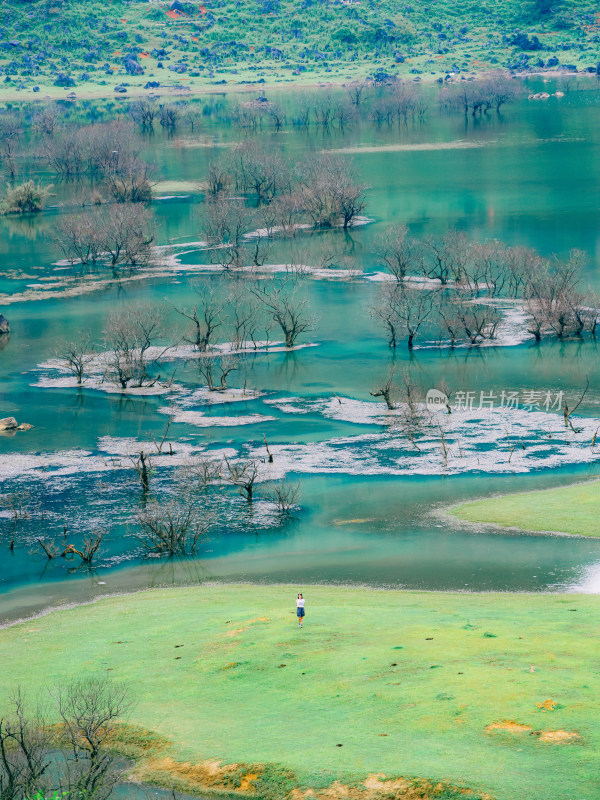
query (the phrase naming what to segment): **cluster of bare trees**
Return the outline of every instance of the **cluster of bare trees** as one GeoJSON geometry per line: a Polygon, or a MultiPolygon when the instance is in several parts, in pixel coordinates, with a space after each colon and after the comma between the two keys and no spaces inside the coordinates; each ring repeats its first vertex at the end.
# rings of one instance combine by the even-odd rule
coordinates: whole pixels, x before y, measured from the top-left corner
{"type": "Polygon", "coordinates": [[[149,209],[139,204],[129,202],[105,207],[87,209],[81,214],[65,216],[57,222],[53,237],[55,242],[68,260],[90,266],[102,263],[108,264],[114,269],[123,267],[134,268],[145,267],[150,262],[154,237],[153,215],[149,209]]]}
{"type": "Polygon", "coordinates": [[[164,341],[165,333],[165,312],[162,307],[148,303],[138,303],[114,310],[109,316],[105,325],[104,334],[105,351],[104,356],[105,369],[104,376],[111,382],[115,382],[122,390],[131,387],[152,386],[160,379],[160,375],[151,375],[151,368],[160,363],[162,356],[170,349],[170,345],[159,346],[159,341],[164,341]]]}
{"type": "Polygon", "coordinates": [[[136,99],[131,105],[129,111],[131,118],[140,125],[143,131],[152,133],[156,122],[171,135],[183,124],[188,126],[192,132],[201,123],[201,113],[198,108],[188,103],[159,102],[154,96],[136,99]]]}
{"type": "Polygon", "coordinates": [[[160,379],[160,375],[153,375],[154,370],[171,346],[163,344],[166,336],[165,308],[151,303],[136,303],[114,309],[109,315],[104,328],[103,349],[97,350],[87,333],[76,339],[66,341],[57,349],[57,356],[80,386],[90,374],[125,390],[131,387],[153,386],[160,379]]]}
{"type": "Polygon", "coordinates": [[[110,746],[120,720],[126,715],[131,706],[127,690],[102,678],[97,677],[59,685],[49,693],[60,722],[51,726],[42,701],[30,707],[20,689],[15,689],[10,702],[10,711],[0,718],[0,795],[3,800],[28,800],[34,797],[45,797],[52,791],[65,800],[107,800],[116,784],[122,779],[123,771],[110,746]]]}
{"type": "Polygon", "coordinates": [[[528,330],[538,342],[544,336],[554,336],[560,339],[568,337],[583,337],[584,333],[595,337],[600,319],[600,298],[590,290],[582,291],[581,284],[581,265],[583,254],[574,250],[569,261],[552,263],[541,262],[538,269],[527,280],[523,289],[523,296],[529,317],[528,330]]]}
{"type": "Polygon", "coordinates": [[[330,228],[338,226],[345,230],[355,224],[365,208],[367,186],[357,181],[353,175],[351,165],[341,157],[329,153],[313,154],[300,164],[293,166],[263,147],[251,143],[227,153],[210,163],[207,176],[207,203],[204,234],[211,249],[211,259],[229,269],[238,268],[248,264],[263,266],[271,247],[270,239],[276,235],[294,235],[301,227],[330,228]],[[250,208],[239,196],[242,192],[255,202],[256,208],[250,208]],[[231,197],[234,190],[238,196],[231,197]]]}
{"type": "Polygon", "coordinates": [[[567,337],[588,335],[595,336],[600,316],[600,301],[590,290],[584,293],[580,290],[582,253],[573,252],[567,262],[544,259],[528,248],[507,246],[497,241],[478,243],[469,242],[463,233],[451,231],[440,237],[429,237],[419,241],[410,236],[405,226],[391,226],[376,242],[376,252],[395,280],[383,284],[371,313],[385,330],[389,346],[393,348],[404,338],[411,350],[418,336],[427,329],[432,339],[454,346],[462,340],[474,346],[495,338],[501,315],[495,304],[496,299],[508,298],[519,302],[526,311],[528,330],[538,342],[545,336],[567,337]]]}
{"type": "MultiPolygon", "coordinates": [[[[215,349],[217,332],[221,328],[226,328],[231,338],[229,343],[232,350],[250,349],[265,346],[270,340],[270,331],[274,325],[282,333],[286,348],[293,348],[302,334],[314,329],[317,320],[310,312],[307,299],[300,293],[297,281],[293,279],[267,279],[247,287],[236,282],[227,296],[218,295],[203,284],[192,284],[196,294],[194,305],[190,307],[175,307],[176,312],[188,321],[187,332],[183,338],[203,354],[215,349]],[[259,331],[267,338],[259,338],[259,331]]],[[[205,357],[199,361],[201,369],[212,371],[216,366],[215,361],[205,357]]],[[[223,365],[231,363],[215,354],[215,358],[221,358],[218,365],[223,375],[223,365]]],[[[209,388],[214,388],[213,381],[208,380],[209,388]]],[[[225,373],[231,372],[235,367],[229,367],[225,373]]]]}
{"type": "Polygon", "coordinates": [[[474,81],[461,81],[448,84],[441,90],[439,100],[441,105],[451,110],[462,111],[466,116],[469,112],[474,116],[485,114],[492,110],[500,111],[503,106],[513,101],[517,97],[519,89],[518,84],[507,75],[500,71],[474,81]]]}
{"type": "MultiPolygon", "coordinates": [[[[187,556],[195,554],[203,537],[207,535],[217,520],[213,507],[211,491],[223,486],[234,487],[249,508],[254,504],[256,484],[259,478],[260,461],[253,459],[233,459],[226,457],[216,460],[200,458],[192,460],[180,469],[176,479],[176,488],[168,502],[152,499],[145,502],[136,519],[139,527],[138,538],[146,553],[158,556],[187,556]]],[[[265,497],[274,507],[281,523],[286,522],[298,507],[300,492],[299,484],[282,481],[276,483],[265,493],[265,497]]],[[[273,458],[265,439],[268,460],[272,462],[273,458]]]]}
{"type": "Polygon", "coordinates": [[[64,178],[86,175],[105,187],[115,201],[125,203],[148,202],[151,198],[151,167],[139,158],[140,142],[132,123],[122,120],[114,120],[110,122],[92,124],[80,127],[65,126],[60,128],[60,134],[54,126],[42,127],[43,135],[39,153],[57,174],[64,178]]]}
{"type": "MultiPolygon", "coordinates": [[[[289,123],[302,128],[317,127],[326,132],[335,127],[342,130],[347,126],[362,120],[370,120],[377,125],[396,123],[402,125],[410,121],[422,121],[428,112],[430,100],[420,84],[397,79],[382,83],[371,81],[356,81],[348,84],[343,92],[334,92],[327,88],[313,93],[306,93],[295,102],[293,111],[288,111],[279,104],[262,95],[253,100],[237,104],[228,112],[234,123],[240,127],[253,130],[267,126],[278,130],[289,123]]],[[[486,113],[493,109],[498,111],[516,98],[518,91],[517,83],[505,72],[499,70],[477,80],[449,82],[440,91],[439,101],[442,107],[452,111],[471,111],[474,115],[486,113]]]]}
{"type": "MultiPolygon", "coordinates": [[[[194,284],[195,301],[192,307],[174,307],[175,311],[188,322],[180,340],[190,343],[202,356],[197,361],[199,371],[210,391],[225,391],[227,375],[239,368],[237,361],[228,352],[269,347],[272,326],[280,330],[287,348],[295,347],[301,335],[313,329],[316,321],[310,312],[307,300],[299,293],[296,281],[270,280],[245,287],[236,284],[227,295],[220,296],[202,284],[194,284]],[[217,348],[216,333],[225,328],[233,338],[224,349],[217,348]],[[265,339],[258,339],[258,333],[264,331],[265,339]]],[[[162,378],[157,371],[164,357],[178,342],[167,330],[168,307],[149,303],[135,303],[117,308],[110,313],[104,327],[103,348],[98,351],[86,332],[76,339],[63,342],[57,352],[57,357],[81,386],[90,374],[124,390],[134,387],[151,387],[162,378]]]]}
{"type": "Polygon", "coordinates": [[[403,225],[392,225],[375,240],[375,253],[380,263],[386,266],[396,280],[402,281],[409,277],[419,277],[434,280],[442,286],[453,284],[467,289],[483,291],[490,297],[504,296],[519,297],[527,278],[537,268],[542,259],[533,250],[521,247],[509,247],[496,240],[482,243],[470,242],[465,233],[451,229],[441,236],[429,236],[419,240],[409,235],[407,227],[403,225]]]}
{"type": "Polygon", "coordinates": [[[371,104],[369,114],[370,118],[378,125],[385,123],[389,125],[394,123],[406,124],[408,120],[421,120],[426,116],[428,109],[428,103],[420,87],[413,83],[398,82],[387,91],[380,93],[371,104]]]}
{"type": "Polygon", "coordinates": [[[21,119],[16,115],[12,113],[2,113],[0,116],[0,163],[11,182],[14,182],[17,171],[16,158],[18,151],[19,142],[23,133],[23,125],[21,119]]]}

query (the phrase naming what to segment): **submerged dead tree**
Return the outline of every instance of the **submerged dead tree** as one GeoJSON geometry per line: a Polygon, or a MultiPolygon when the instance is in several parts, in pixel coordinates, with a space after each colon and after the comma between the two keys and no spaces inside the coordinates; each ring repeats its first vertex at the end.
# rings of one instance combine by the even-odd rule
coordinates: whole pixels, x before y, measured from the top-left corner
{"type": "Polygon", "coordinates": [[[394,410],[396,406],[392,394],[394,390],[394,379],[395,365],[392,365],[389,371],[387,378],[383,384],[374,391],[369,392],[372,397],[382,397],[386,404],[388,410],[394,410]]]}
{"type": "Polygon", "coordinates": [[[160,376],[151,377],[150,370],[172,346],[159,346],[158,343],[164,335],[164,312],[161,307],[148,303],[140,303],[118,308],[109,315],[104,331],[105,345],[107,349],[105,378],[116,382],[121,389],[126,389],[131,386],[138,387],[154,385],[160,376]]]}
{"type": "Polygon", "coordinates": [[[218,299],[212,290],[202,287],[196,289],[199,300],[190,308],[178,307],[174,306],[176,312],[191,322],[191,333],[188,337],[184,337],[184,341],[190,343],[200,352],[206,352],[213,343],[215,331],[223,325],[223,311],[227,301],[218,299]]]}
{"type": "Polygon", "coordinates": [[[184,496],[166,503],[154,500],[148,503],[145,509],[138,514],[137,520],[141,530],[138,538],[145,550],[149,553],[172,556],[178,555],[182,556],[194,554],[200,539],[209,529],[211,522],[207,516],[206,510],[196,506],[190,497],[184,496]]]}
{"type": "Polygon", "coordinates": [[[408,276],[412,276],[420,274],[423,268],[423,261],[422,250],[417,241],[409,235],[406,225],[393,225],[377,238],[375,244],[375,253],[381,261],[398,281],[402,281],[408,276]]]}
{"type": "Polygon", "coordinates": [[[89,332],[83,331],[78,339],[74,339],[66,342],[59,347],[57,354],[63,364],[76,379],[78,386],[81,386],[87,369],[94,360],[96,356],[93,346],[91,344],[89,332]]]}
{"type": "Polygon", "coordinates": [[[240,369],[237,363],[232,357],[222,356],[207,356],[198,360],[198,370],[205,380],[209,391],[226,391],[227,387],[226,383],[228,375],[232,372],[240,369]],[[215,381],[219,381],[218,385],[215,385],[215,381]]]}
{"type": "Polygon", "coordinates": [[[252,460],[237,462],[233,462],[225,457],[226,471],[224,476],[226,481],[237,487],[240,495],[246,499],[249,504],[252,504],[254,495],[254,485],[258,476],[258,466],[257,462],[252,460]]]}
{"type": "Polygon", "coordinates": [[[266,285],[257,284],[249,290],[261,302],[273,320],[280,328],[285,338],[285,348],[291,348],[295,346],[299,336],[303,333],[314,329],[315,318],[308,313],[308,300],[297,297],[296,286],[286,281],[278,285],[266,285]]]}
{"type": "Polygon", "coordinates": [[[384,328],[387,334],[388,344],[392,349],[397,346],[400,337],[406,335],[407,348],[411,351],[414,347],[415,341],[422,328],[432,315],[435,308],[436,290],[427,288],[419,289],[409,289],[401,282],[384,284],[381,289],[378,300],[372,311],[372,315],[384,328]]]}

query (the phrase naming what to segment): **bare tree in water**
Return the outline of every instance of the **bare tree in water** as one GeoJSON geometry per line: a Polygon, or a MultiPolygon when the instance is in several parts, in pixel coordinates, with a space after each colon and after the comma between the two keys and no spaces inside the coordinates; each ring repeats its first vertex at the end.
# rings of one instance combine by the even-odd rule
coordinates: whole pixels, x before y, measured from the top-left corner
{"type": "Polygon", "coordinates": [[[193,285],[199,300],[191,308],[175,307],[176,312],[191,322],[191,334],[183,339],[191,344],[200,352],[206,352],[213,343],[215,333],[223,323],[223,311],[227,301],[218,299],[212,289],[197,285],[193,285]]]}
{"type": "Polygon", "coordinates": [[[239,494],[246,499],[249,504],[252,504],[254,496],[254,485],[258,476],[258,466],[257,462],[252,460],[236,462],[231,461],[225,457],[226,470],[224,476],[225,480],[238,488],[239,494]]]}
{"type": "Polygon", "coordinates": [[[372,311],[372,316],[382,324],[387,333],[389,346],[395,348],[401,335],[406,335],[407,347],[412,351],[416,339],[423,326],[432,315],[435,307],[436,290],[426,288],[420,289],[409,289],[402,283],[387,283],[382,286],[378,300],[372,311]]]}
{"type": "Polygon", "coordinates": [[[148,303],[140,303],[118,308],[109,315],[104,330],[104,339],[107,350],[106,357],[106,377],[116,382],[122,389],[152,385],[161,377],[151,377],[150,372],[151,367],[159,363],[162,356],[169,350],[170,346],[158,347],[158,342],[164,335],[164,312],[161,307],[148,303]]]}
{"type": "Polygon", "coordinates": [[[83,331],[77,340],[76,339],[64,342],[57,350],[57,356],[65,366],[77,380],[77,384],[81,386],[87,369],[94,360],[96,356],[88,331],[83,331]]]}
{"type": "Polygon", "coordinates": [[[194,554],[201,538],[208,531],[211,521],[204,509],[197,505],[190,496],[186,495],[165,503],[154,500],[148,503],[144,509],[138,513],[137,520],[141,530],[138,538],[147,552],[171,556],[178,555],[182,556],[194,554]]]}
{"type": "Polygon", "coordinates": [[[301,204],[316,227],[330,228],[339,223],[345,230],[357,221],[356,219],[365,209],[367,185],[356,182],[352,174],[352,169],[348,162],[335,155],[327,153],[312,157],[298,168],[301,187],[301,204]]]}
{"type": "Polygon", "coordinates": [[[269,494],[270,499],[274,504],[281,520],[289,519],[298,505],[300,494],[300,487],[299,483],[292,483],[285,480],[275,484],[269,494]]]}
{"type": "Polygon", "coordinates": [[[254,214],[252,209],[247,208],[244,202],[239,200],[230,200],[219,195],[206,205],[205,237],[211,250],[211,263],[220,264],[226,269],[238,269],[244,266],[245,253],[248,241],[245,235],[251,229],[254,219],[254,214]]]}
{"type": "Polygon", "coordinates": [[[396,406],[393,397],[395,365],[393,363],[389,370],[387,377],[378,388],[370,392],[370,395],[374,397],[382,397],[386,404],[388,410],[394,410],[396,406]]]}
{"type": "Polygon", "coordinates": [[[298,338],[301,334],[314,329],[315,318],[308,313],[308,301],[297,296],[295,285],[287,281],[278,285],[274,284],[268,285],[257,284],[249,290],[258,299],[284,334],[286,347],[291,348],[295,346],[298,338]]]}
{"type": "Polygon", "coordinates": [[[198,360],[198,370],[205,380],[209,391],[225,391],[227,388],[226,382],[227,378],[230,373],[239,369],[238,365],[234,358],[227,356],[206,356],[198,360]]]}
{"type": "Polygon", "coordinates": [[[423,261],[422,252],[418,242],[408,234],[408,228],[404,225],[393,225],[377,238],[375,244],[375,252],[379,259],[386,265],[390,272],[398,281],[402,281],[409,275],[416,275],[422,273],[423,261]]]}

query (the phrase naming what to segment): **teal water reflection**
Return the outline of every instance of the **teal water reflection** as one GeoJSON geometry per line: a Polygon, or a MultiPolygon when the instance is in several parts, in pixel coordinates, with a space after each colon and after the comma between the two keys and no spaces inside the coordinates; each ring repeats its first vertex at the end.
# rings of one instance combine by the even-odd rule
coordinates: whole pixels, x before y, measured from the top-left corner
{"type": "MultiPolygon", "coordinates": [[[[267,525],[260,513],[224,511],[196,562],[144,564],[131,521],[140,493],[127,471],[28,474],[23,457],[41,453],[98,454],[100,438],[150,440],[161,435],[166,423],[164,397],[122,397],[85,389],[36,387],[40,364],[53,357],[61,341],[85,327],[97,342],[109,311],[123,303],[144,299],[176,306],[190,302],[189,274],[110,284],[90,294],[14,303],[0,309],[11,319],[11,338],[0,353],[1,416],[14,416],[35,426],[30,432],[0,438],[0,456],[7,456],[2,492],[30,492],[48,509],[44,519],[23,526],[22,540],[11,554],[7,547],[12,531],[9,517],[1,518],[0,617],[9,618],[53,603],[165,582],[214,579],[358,583],[431,589],[504,590],[599,590],[600,543],[590,540],[466,531],[435,514],[440,507],[459,500],[498,492],[560,484],[598,474],[594,461],[517,475],[471,474],[453,477],[362,475],[359,469],[342,474],[301,473],[302,509],[295,523],[283,528],[267,525]],[[107,527],[104,549],[96,575],[66,574],[65,564],[30,555],[37,535],[59,536],[64,524],[78,537],[94,523],[107,527]]],[[[404,127],[377,127],[366,121],[341,131],[263,131],[256,134],[295,159],[317,149],[349,150],[362,177],[370,186],[368,213],[374,223],[348,233],[334,232],[304,237],[303,247],[316,264],[324,247],[343,248],[366,273],[376,267],[373,238],[391,222],[405,222],[417,236],[457,227],[477,239],[495,238],[563,256],[576,247],[588,251],[586,281],[599,288],[600,154],[597,89],[589,88],[543,104],[526,101],[479,122],[448,116],[434,107],[425,122],[404,127]],[[472,145],[437,150],[434,145],[451,142],[472,145]],[[431,148],[389,150],[424,143],[431,148]]],[[[209,416],[260,414],[269,418],[255,425],[207,427],[175,422],[170,429],[171,441],[239,451],[261,447],[263,433],[271,444],[320,445],[339,438],[376,433],[382,426],[361,424],[313,412],[290,414],[263,400],[341,396],[366,401],[393,359],[369,313],[378,287],[369,281],[321,281],[303,278],[299,284],[319,322],[308,338],[319,345],[292,353],[258,353],[240,357],[240,370],[232,376],[232,386],[246,385],[266,392],[265,398],[203,410],[209,416]]],[[[397,374],[407,371],[424,390],[445,381],[454,391],[549,390],[577,396],[589,377],[590,389],[579,412],[596,418],[600,401],[597,345],[591,341],[446,352],[435,349],[396,352],[397,374]]],[[[76,184],[56,183],[56,205],[35,222],[0,218],[1,290],[12,294],[78,269],[52,266],[60,256],[49,236],[58,216],[73,207],[76,184]]],[[[208,119],[200,133],[169,137],[158,131],[144,142],[144,152],[160,180],[201,180],[212,157],[245,134],[208,119]],[[200,136],[209,146],[191,146],[200,136]]],[[[158,243],[200,240],[204,205],[200,195],[155,201],[158,243]]],[[[201,383],[195,362],[168,364],[178,383],[190,390],[201,383]]],[[[245,278],[205,275],[197,279],[224,294],[245,278]]],[[[268,261],[285,264],[287,242],[276,243],[268,261]]],[[[195,251],[184,258],[186,264],[203,263],[207,254],[195,251]]],[[[180,334],[180,321],[172,311],[168,323],[176,339],[180,334]]],[[[168,477],[157,479],[157,491],[168,493],[168,477]]]]}

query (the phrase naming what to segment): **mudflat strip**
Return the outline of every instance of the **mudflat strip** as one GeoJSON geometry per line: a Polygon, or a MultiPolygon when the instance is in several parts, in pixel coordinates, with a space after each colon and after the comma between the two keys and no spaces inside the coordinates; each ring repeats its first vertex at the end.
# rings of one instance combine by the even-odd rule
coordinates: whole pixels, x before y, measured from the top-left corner
{"type": "Polygon", "coordinates": [[[340,148],[323,151],[330,152],[353,154],[385,152],[424,151],[481,148],[496,142],[494,140],[477,142],[473,142],[462,140],[447,142],[417,143],[394,144],[390,145],[370,145],[340,148]]]}

